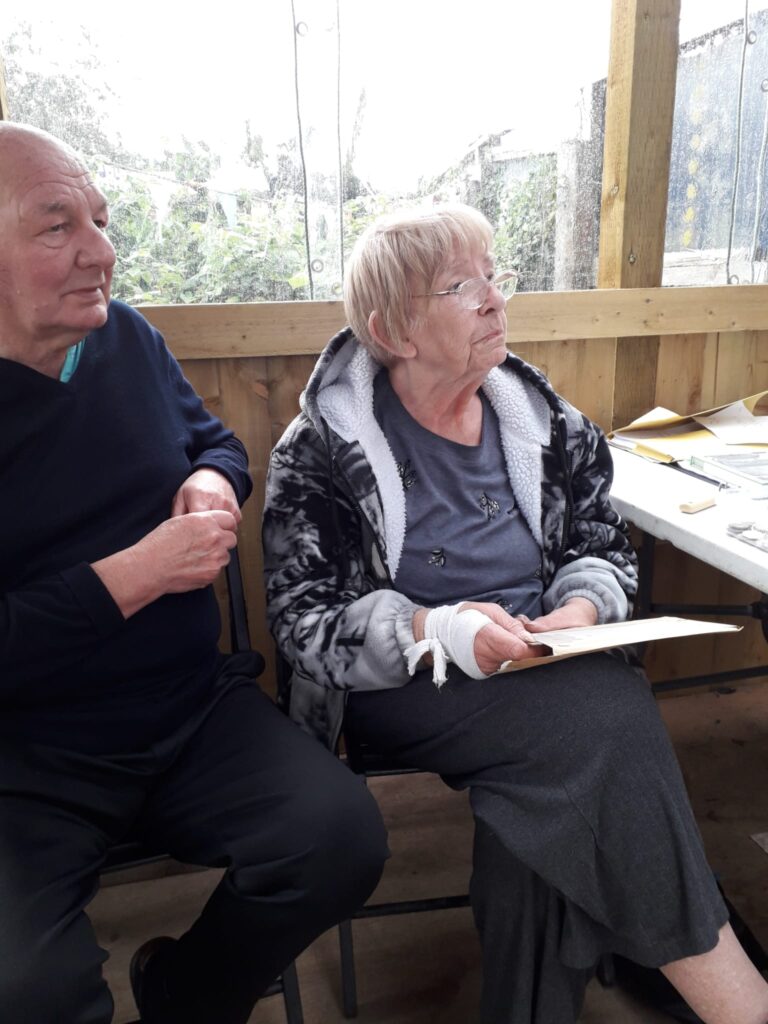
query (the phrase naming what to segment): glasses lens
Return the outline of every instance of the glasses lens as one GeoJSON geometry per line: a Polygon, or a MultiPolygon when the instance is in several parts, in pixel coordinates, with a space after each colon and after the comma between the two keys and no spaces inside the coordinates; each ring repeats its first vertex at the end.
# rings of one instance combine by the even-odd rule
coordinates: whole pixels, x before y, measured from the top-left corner
{"type": "Polygon", "coordinates": [[[460,299],[462,306],[467,309],[477,309],[485,302],[490,286],[489,282],[484,278],[480,277],[464,281],[459,288],[457,293],[460,299]]]}
{"type": "Polygon", "coordinates": [[[504,298],[507,299],[514,295],[516,291],[518,282],[518,275],[512,272],[499,275],[495,283],[504,298]]]}

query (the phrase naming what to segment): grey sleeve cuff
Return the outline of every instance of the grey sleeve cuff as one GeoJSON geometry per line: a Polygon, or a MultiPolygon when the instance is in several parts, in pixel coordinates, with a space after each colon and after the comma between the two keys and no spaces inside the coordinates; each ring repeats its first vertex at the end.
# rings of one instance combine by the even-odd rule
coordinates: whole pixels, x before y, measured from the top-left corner
{"type": "Polygon", "coordinates": [[[405,650],[412,646],[415,642],[413,630],[413,617],[417,607],[416,605],[405,608],[396,615],[394,624],[395,630],[395,637],[400,651],[404,654],[405,650]]]}
{"type": "Polygon", "coordinates": [[[410,680],[404,650],[414,642],[412,624],[413,615],[419,606],[394,590],[378,590],[358,600],[350,611],[350,620],[366,620],[363,629],[365,640],[348,672],[348,688],[366,690],[399,687],[410,680]]]}
{"type": "Polygon", "coordinates": [[[629,609],[627,597],[620,580],[621,573],[619,569],[603,559],[586,557],[570,563],[561,568],[543,597],[544,612],[549,612],[564,605],[570,598],[581,597],[590,600],[597,609],[599,624],[626,620],[629,609]]]}

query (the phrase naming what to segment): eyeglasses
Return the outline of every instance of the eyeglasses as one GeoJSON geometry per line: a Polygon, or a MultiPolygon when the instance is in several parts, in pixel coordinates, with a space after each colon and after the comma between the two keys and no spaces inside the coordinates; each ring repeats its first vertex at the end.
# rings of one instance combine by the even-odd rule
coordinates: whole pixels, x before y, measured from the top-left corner
{"type": "Polygon", "coordinates": [[[471,310],[479,309],[486,301],[492,286],[500,291],[505,300],[511,297],[516,291],[518,280],[518,275],[516,271],[506,271],[498,274],[490,280],[485,277],[478,277],[467,280],[448,289],[431,293],[424,293],[413,297],[426,297],[452,295],[458,297],[460,304],[464,309],[471,310]]]}

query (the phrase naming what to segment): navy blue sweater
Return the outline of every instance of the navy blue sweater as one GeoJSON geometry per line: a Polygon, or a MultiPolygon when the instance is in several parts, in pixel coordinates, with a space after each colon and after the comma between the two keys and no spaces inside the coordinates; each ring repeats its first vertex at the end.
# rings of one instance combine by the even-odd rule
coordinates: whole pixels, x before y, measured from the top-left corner
{"type": "Polygon", "coordinates": [[[67,385],[17,363],[0,359],[0,733],[87,750],[135,750],[177,725],[205,698],[218,664],[219,614],[212,587],[161,598],[126,620],[89,564],[135,543],[169,516],[172,498],[188,474],[201,467],[216,468],[230,480],[241,504],[252,490],[245,450],[232,433],[206,411],[158,334],[136,311],[112,301],[106,326],[88,336],[78,369],[67,385]]]}

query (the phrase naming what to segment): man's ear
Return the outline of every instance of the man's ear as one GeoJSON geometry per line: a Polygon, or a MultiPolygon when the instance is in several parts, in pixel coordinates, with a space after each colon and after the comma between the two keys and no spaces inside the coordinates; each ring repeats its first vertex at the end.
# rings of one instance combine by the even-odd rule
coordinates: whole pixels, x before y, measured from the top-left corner
{"type": "Polygon", "coordinates": [[[371,336],[382,348],[395,358],[413,358],[416,354],[416,350],[411,341],[407,340],[399,347],[391,338],[378,311],[374,309],[368,319],[368,329],[371,336]]]}

